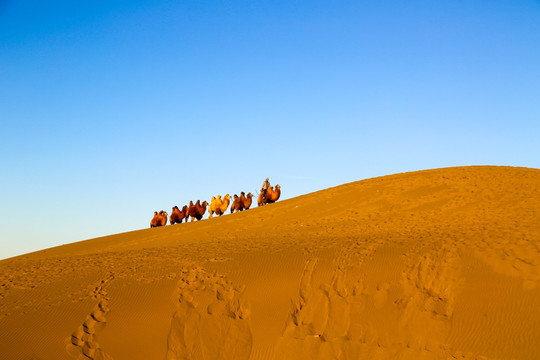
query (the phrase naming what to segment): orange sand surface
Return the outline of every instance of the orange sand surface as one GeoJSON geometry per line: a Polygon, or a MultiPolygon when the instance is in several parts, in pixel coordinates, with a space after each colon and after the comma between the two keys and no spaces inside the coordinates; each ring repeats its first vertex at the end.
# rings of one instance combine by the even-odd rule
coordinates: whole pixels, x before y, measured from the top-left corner
{"type": "Polygon", "coordinates": [[[0,261],[0,360],[23,359],[236,359],[540,359],[540,169],[501,167],[460,167],[405,173],[351,183],[239,213],[191,223],[141,230],[70,244],[0,261]]]}

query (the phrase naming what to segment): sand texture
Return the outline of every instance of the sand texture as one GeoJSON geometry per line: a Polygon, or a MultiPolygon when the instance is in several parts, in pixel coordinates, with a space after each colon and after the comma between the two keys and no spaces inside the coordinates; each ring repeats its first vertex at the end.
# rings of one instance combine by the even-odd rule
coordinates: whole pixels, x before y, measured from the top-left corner
{"type": "Polygon", "coordinates": [[[195,222],[136,231],[70,244],[0,261],[0,360],[58,359],[173,360],[194,359],[540,359],[540,169],[501,167],[458,167],[406,173],[365,180],[282,201],[264,207],[195,222]]]}

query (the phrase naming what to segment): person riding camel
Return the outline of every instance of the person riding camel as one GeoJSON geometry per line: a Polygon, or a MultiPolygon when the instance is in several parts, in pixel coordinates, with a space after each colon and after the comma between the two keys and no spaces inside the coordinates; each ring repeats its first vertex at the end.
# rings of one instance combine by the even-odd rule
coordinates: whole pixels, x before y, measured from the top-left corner
{"type": "Polygon", "coordinates": [[[262,199],[266,200],[266,194],[269,187],[270,187],[269,178],[265,178],[267,179],[263,182],[261,189],[262,199]]]}

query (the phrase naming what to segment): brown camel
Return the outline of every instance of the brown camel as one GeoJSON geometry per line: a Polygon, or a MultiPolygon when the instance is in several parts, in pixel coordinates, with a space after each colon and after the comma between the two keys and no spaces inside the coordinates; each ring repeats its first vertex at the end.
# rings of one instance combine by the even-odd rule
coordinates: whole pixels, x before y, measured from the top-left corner
{"type": "Polygon", "coordinates": [[[160,226],[165,226],[167,223],[168,217],[168,213],[162,210],[161,212],[160,210],[160,215],[161,217],[160,222],[160,226]]]}
{"type": "Polygon", "coordinates": [[[153,217],[151,220],[150,225],[151,228],[156,227],[161,225],[157,225],[161,223],[160,220],[160,216],[156,210],[153,217]]]}
{"type": "Polygon", "coordinates": [[[171,225],[179,223],[183,223],[182,222],[185,217],[187,223],[188,209],[188,208],[185,204],[180,212],[179,208],[176,206],[174,206],[169,220],[171,225]]]}
{"type": "MultiPolygon", "coordinates": [[[[197,213],[197,211],[196,207],[193,203],[193,201],[190,201],[188,208],[188,217],[191,217],[191,221],[193,221],[194,218],[197,213]]],[[[200,205],[200,200],[198,200],[197,203],[198,204],[200,205]]]]}
{"type": "Polygon", "coordinates": [[[236,211],[238,212],[243,210],[243,203],[240,196],[239,198],[235,193],[234,195],[234,199],[229,212],[234,213],[234,211],[236,211]]]}
{"type": "MultiPolygon", "coordinates": [[[[243,206],[245,210],[248,210],[250,207],[252,203],[252,199],[253,195],[250,193],[248,193],[247,196],[244,197],[242,201],[243,201],[243,206]]],[[[242,191],[241,195],[241,199],[242,198],[244,194],[242,191]]]]}
{"type": "Polygon", "coordinates": [[[194,205],[192,201],[190,201],[190,205],[188,209],[188,213],[191,218],[191,222],[193,222],[195,217],[197,220],[201,220],[203,216],[206,211],[206,208],[208,204],[205,200],[201,205],[200,200],[196,200],[198,201],[194,205]]]}
{"type": "Polygon", "coordinates": [[[151,229],[153,227],[165,226],[167,222],[167,219],[168,215],[165,211],[161,210],[159,213],[156,211],[154,212],[154,216],[151,221],[150,225],[151,229]]]}
{"type": "Polygon", "coordinates": [[[275,190],[274,191],[274,187],[271,187],[267,190],[265,199],[262,198],[262,194],[263,193],[259,194],[258,201],[258,206],[262,206],[268,204],[276,202],[279,198],[281,193],[280,189],[280,185],[279,184],[275,186],[275,190]]]}

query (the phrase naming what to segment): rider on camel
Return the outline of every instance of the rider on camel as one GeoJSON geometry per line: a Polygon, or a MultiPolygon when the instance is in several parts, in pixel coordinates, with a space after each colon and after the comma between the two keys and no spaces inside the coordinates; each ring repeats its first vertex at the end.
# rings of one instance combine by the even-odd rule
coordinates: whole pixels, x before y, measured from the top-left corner
{"type": "Polygon", "coordinates": [[[262,199],[265,200],[266,200],[266,193],[269,187],[270,187],[269,178],[265,178],[267,179],[263,182],[261,189],[262,199]]]}

